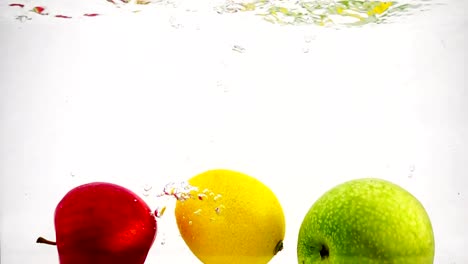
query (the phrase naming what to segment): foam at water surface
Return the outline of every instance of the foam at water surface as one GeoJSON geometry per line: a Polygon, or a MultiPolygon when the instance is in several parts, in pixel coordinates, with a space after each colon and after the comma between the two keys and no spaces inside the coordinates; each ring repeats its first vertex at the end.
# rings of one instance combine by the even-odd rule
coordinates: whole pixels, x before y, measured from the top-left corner
{"type": "MultiPolygon", "coordinates": [[[[312,24],[322,26],[359,26],[371,23],[384,23],[391,22],[392,18],[427,10],[435,1],[422,0],[414,1],[370,1],[348,0],[337,1],[331,0],[296,0],[292,1],[282,0],[215,0],[199,2],[180,0],[135,0],[131,1],[121,0],[96,0],[92,2],[68,4],[53,0],[46,1],[41,5],[37,5],[21,0],[10,2],[10,8],[24,9],[15,16],[18,21],[25,22],[33,18],[33,12],[38,15],[64,19],[77,18],[87,18],[104,15],[138,13],[163,8],[175,9],[190,13],[202,11],[227,15],[234,13],[246,12],[272,23],[295,25],[312,24]]],[[[172,24],[179,29],[182,25],[176,21],[176,17],[172,16],[172,24]]]]}
{"type": "Polygon", "coordinates": [[[401,15],[414,9],[422,10],[427,3],[424,1],[417,3],[406,3],[398,1],[359,1],[355,0],[347,1],[329,1],[299,0],[295,1],[273,0],[269,1],[265,0],[243,1],[230,0],[224,5],[219,8],[220,12],[226,12],[230,13],[240,11],[248,11],[263,17],[268,21],[281,24],[314,24],[322,26],[342,24],[343,25],[362,25],[370,23],[380,23],[388,21],[389,17],[401,15]]]}

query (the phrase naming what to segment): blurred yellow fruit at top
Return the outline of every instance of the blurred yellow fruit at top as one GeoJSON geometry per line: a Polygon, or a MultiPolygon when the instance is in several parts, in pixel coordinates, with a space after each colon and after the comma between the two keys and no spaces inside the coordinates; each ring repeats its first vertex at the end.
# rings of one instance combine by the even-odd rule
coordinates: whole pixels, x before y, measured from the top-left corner
{"type": "Polygon", "coordinates": [[[389,8],[393,5],[393,2],[380,2],[380,3],[373,8],[373,9],[368,11],[368,14],[369,16],[377,14],[380,15],[382,14],[389,8]]]}
{"type": "Polygon", "coordinates": [[[178,227],[182,237],[192,252],[205,264],[261,264],[268,263],[278,251],[282,249],[282,243],[285,233],[285,220],[282,208],[274,193],[260,181],[243,173],[227,170],[210,170],[194,177],[189,180],[189,184],[195,188],[190,193],[190,199],[176,201],[175,213],[178,227]]]}

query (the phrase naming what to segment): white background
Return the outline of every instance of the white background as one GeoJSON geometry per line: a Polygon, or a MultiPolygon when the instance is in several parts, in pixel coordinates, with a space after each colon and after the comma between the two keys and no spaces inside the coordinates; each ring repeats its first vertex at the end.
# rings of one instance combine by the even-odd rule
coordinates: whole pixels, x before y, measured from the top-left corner
{"type": "MultiPolygon", "coordinates": [[[[155,198],[167,182],[184,180],[207,169],[226,168],[241,171],[260,179],[276,193],[283,206],[287,221],[285,247],[270,263],[295,263],[297,235],[303,216],[318,197],[332,187],[347,180],[364,177],[378,177],[393,181],[413,193],[423,204],[431,217],[436,239],[436,263],[467,263],[468,214],[467,209],[468,135],[467,46],[467,6],[464,2],[435,5],[428,11],[409,15],[392,24],[337,29],[314,26],[282,26],[270,24],[250,13],[220,15],[207,8],[200,8],[196,11],[163,7],[138,13],[120,11],[107,16],[66,20],[30,14],[31,19],[23,23],[13,18],[23,12],[9,7],[2,0],[0,10],[0,192],[1,196],[0,235],[2,264],[59,263],[55,247],[34,244],[39,235],[54,239],[53,213],[58,202],[68,190],[80,184],[92,181],[107,181],[122,185],[138,193],[154,208],[162,203],[155,198]],[[245,52],[233,51],[234,44],[243,47],[245,52]],[[145,185],[153,188],[148,194],[143,191],[145,185]]],[[[198,263],[178,234],[173,215],[173,201],[169,201],[166,213],[158,222],[159,228],[157,238],[146,263],[198,263]]]]}

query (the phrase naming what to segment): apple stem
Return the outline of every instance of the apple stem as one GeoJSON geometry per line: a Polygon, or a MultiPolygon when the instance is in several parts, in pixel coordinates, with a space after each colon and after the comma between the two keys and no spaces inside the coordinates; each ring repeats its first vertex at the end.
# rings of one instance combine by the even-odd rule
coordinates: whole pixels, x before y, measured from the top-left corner
{"type": "Polygon", "coordinates": [[[36,243],[41,243],[49,245],[56,245],[56,242],[48,240],[42,237],[38,237],[36,241],[36,243]]]}

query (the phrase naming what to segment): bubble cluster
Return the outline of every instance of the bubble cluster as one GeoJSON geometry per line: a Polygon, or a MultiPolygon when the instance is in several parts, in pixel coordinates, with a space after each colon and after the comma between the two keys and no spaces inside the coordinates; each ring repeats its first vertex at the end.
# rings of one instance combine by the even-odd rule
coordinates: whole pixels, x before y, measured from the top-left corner
{"type": "MultiPolygon", "coordinates": [[[[167,206],[165,205],[170,199],[174,198],[178,201],[183,202],[189,200],[207,203],[211,209],[206,210],[202,210],[202,208],[197,208],[192,212],[195,217],[209,216],[210,222],[215,221],[216,216],[221,215],[225,209],[225,207],[222,203],[222,195],[207,188],[200,191],[198,187],[190,185],[187,181],[181,182],[171,182],[165,185],[162,191],[155,196],[159,199],[164,199],[164,201],[159,201],[159,205],[154,212],[155,217],[161,218],[166,210],[167,206]]],[[[189,225],[193,224],[190,216],[187,220],[184,215],[182,218],[186,220],[189,225]]],[[[147,192],[153,188],[149,186],[145,186],[144,190],[147,192]]]]}
{"type": "Polygon", "coordinates": [[[184,182],[175,183],[173,182],[166,184],[166,185],[161,193],[157,195],[158,197],[167,196],[171,196],[175,198],[180,201],[183,201],[191,198],[192,197],[191,192],[194,191],[198,190],[198,188],[191,185],[184,181],[184,182]]]}

